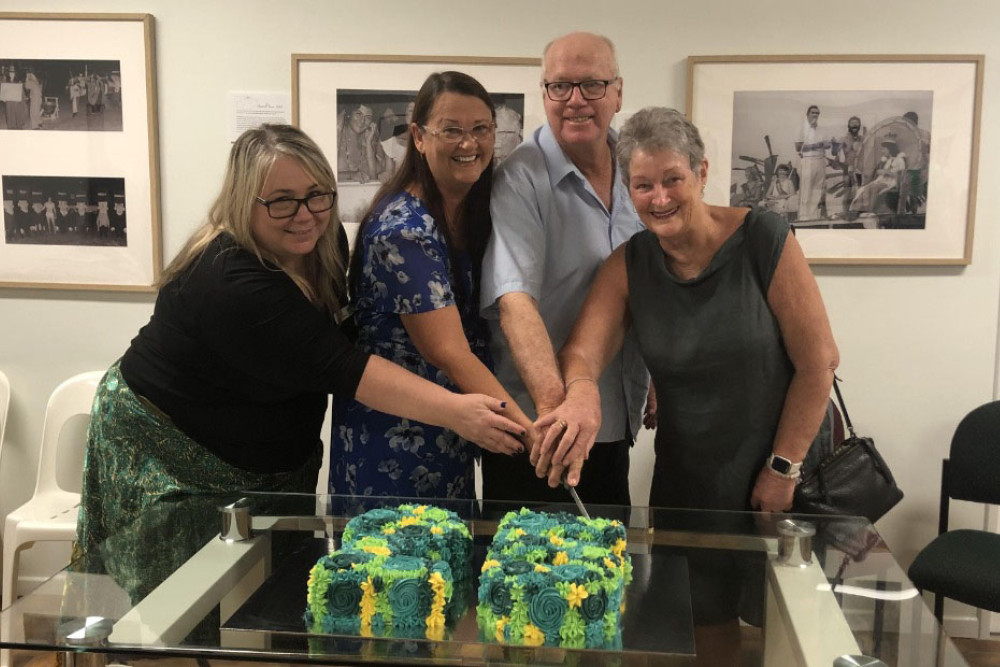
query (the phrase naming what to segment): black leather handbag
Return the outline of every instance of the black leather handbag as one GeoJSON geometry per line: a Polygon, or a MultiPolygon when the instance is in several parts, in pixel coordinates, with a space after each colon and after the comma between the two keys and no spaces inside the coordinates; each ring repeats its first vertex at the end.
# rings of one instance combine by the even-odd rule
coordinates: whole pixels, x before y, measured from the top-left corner
{"type": "Polygon", "coordinates": [[[856,436],[841,394],[836,377],[833,385],[849,434],[845,440],[811,472],[806,475],[796,487],[792,511],[797,513],[864,516],[874,523],[900,501],[903,495],[886,463],[876,449],[872,438],[856,436]]]}

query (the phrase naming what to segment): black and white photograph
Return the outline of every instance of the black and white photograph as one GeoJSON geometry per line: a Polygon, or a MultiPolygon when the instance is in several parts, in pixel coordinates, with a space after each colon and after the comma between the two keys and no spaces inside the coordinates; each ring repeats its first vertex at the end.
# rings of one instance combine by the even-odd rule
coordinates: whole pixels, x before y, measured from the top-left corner
{"type": "Polygon", "coordinates": [[[80,60],[12,59],[0,59],[0,130],[53,130],[121,132],[123,127],[121,62],[116,60],[80,60]]]}
{"type": "Polygon", "coordinates": [[[701,132],[710,166],[722,177],[707,181],[705,200],[763,207],[784,217],[795,229],[807,260],[812,264],[961,265],[970,263],[974,228],[979,138],[983,88],[983,57],[972,55],[799,55],[689,56],[687,114],[701,132]]]}
{"type": "Polygon", "coordinates": [[[822,229],[924,229],[926,222],[933,102],[933,90],[839,91],[735,91],[733,101],[731,206],[759,206],[783,215],[795,228],[822,229]]]}
{"type": "Polygon", "coordinates": [[[124,178],[25,176],[5,176],[0,180],[3,196],[4,240],[7,244],[77,246],[127,246],[127,210],[124,178]]]}

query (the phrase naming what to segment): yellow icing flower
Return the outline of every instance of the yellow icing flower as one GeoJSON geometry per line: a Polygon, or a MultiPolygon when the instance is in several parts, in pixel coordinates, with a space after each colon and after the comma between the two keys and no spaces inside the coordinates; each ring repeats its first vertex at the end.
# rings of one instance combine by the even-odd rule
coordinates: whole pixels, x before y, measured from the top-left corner
{"type": "Polygon", "coordinates": [[[495,567],[499,567],[500,565],[499,561],[491,559],[490,560],[486,560],[483,564],[481,572],[485,572],[488,569],[495,567]]]}
{"type": "Polygon", "coordinates": [[[444,533],[444,529],[439,526],[432,526],[430,529],[431,534],[440,535],[444,533]]]}
{"type": "Polygon", "coordinates": [[[429,623],[425,633],[426,638],[433,641],[442,641],[444,638],[444,631],[445,629],[442,616],[441,624],[432,627],[429,623]]]}
{"type": "Polygon", "coordinates": [[[627,544],[624,539],[620,539],[611,547],[611,551],[617,556],[621,558],[626,548],[627,544]]]}
{"type": "Polygon", "coordinates": [[[497,642],[504,642],[504,629],[509,619],[505,616],[503,616],[496,621],[496,628],[495,637],[497,642]]]}
{"type": "Polygon", "coordinates": [[[375,588],[371,576],[367,580],[360,583],[363,593],[360,603],[360,612],[361,630],[363,636],[370,636],[370,628],[371,620],[375,613],[375,588]],[[365,633],[367,627],[368,634],[365,633]]]}
{"type": "Polygon", "coordinates": [[[550,541],[553,545],[557,546],[561,546],[565,543],[563,539],[556,535],[550,535],[550,541]]]}
{"type": "Polygon", "coordinates": [[[418,524],[420,521],[418,517],[414,516],[409,516],[402,518],[399,522],[399,527],[405,527],[405,526],[418,524]]]}
{"type": "Polygon", "coordinates": [[[514,536],[518,538],[526,534],[524,530],[520,528],[516,528],[514,532],[514,536]]]}
{"type": "Polygon", "coordinates": [[[616,520],[612,520],[611,525],[612,527],[616,527],[620,525],[620,523],[616,520]]]}
{"type": "Polygon", "coordinates": [[[387,527],[382,530],[382,534],[389,535],[393,534],[396,532],[394,528],[388,527],[387,527]]]}
{"type": "Polygon", "coordinates": [[[567,564],[569,561],[567,554],[563,551],[559,551],[553,559],[552,564],[557,566],[567,564]]]}
{"type": "Polygon", "coordinates": [[[524,633],[524,644],[528,646],[541,646],[545,640],[545,635],[539,628],[530,623],[525,626],[524,633]]]}
{"type": "Polygon", "coordinates": [[[609,570],[613,570],[617,568],[618,566],[610,559],[606,557],[604,559],[604,563],[609,570]]]}
{"type": "Polygon", "coordinates": [[[535,567],[534,571],[536,572],[543,573],[549,572],[551,570],[549,568],[541,564],[536,564],[535,567]]]}
{"type": "Polygon", "coordinates": [[[426,511],[427,507],[426,505],[421,505],[414,508],[413,507],[412,513],[416,515],[421,515],[426,511]]]}
{"type": "Polygon", "coordinates": [[[570,608],[580,607],[582,605],[582,601],[589,595],[585,588],[575,583],[571,583],[567,598],[570,608]]]}
{"type": "Polygon", "coordinates": [[[391,552],[388,547],[383,546],[369,545],[363,546],[363,550],[378,556],[389,556],[391,552]]]}

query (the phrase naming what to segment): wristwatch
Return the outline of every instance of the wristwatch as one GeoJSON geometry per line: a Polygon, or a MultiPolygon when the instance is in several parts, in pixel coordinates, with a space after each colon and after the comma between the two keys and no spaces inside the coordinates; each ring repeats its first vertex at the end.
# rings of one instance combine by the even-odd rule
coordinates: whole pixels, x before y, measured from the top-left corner
{"type": "Polygon", "coordinates": [[[799,479],[801,472],[802,462],[795,463],[784,457],[772,453],[766,461],[766,466],[772,474],[787,479],[799,479]]]}

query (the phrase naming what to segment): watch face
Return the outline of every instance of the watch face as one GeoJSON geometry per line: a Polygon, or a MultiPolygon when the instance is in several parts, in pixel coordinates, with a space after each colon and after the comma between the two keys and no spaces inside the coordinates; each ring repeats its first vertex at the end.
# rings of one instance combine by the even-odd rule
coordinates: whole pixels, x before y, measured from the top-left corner
{"type": "Polygon", "coordinates": [[[770,467],[774,470],[782,474],[788,474],[791,468],[791,462],[783,457],[773,456],[771,460],[770,467]]]}

